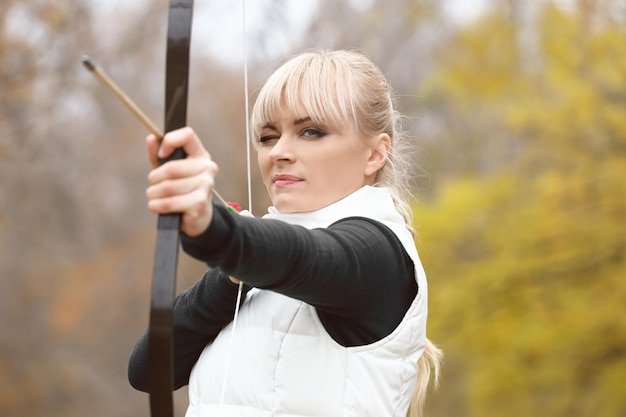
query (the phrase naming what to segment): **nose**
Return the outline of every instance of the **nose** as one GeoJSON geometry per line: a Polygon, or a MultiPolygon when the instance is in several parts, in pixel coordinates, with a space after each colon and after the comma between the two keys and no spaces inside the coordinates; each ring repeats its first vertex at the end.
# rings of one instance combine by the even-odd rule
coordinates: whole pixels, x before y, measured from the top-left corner
{"type": "Polygon", "coordinates": [[[275,143],[269,153],[270,160],[273,162],[277,162],[281,161],[288,162],[293,162],[295,159],[295,155],[293,147],[293,139],[290,135],[283,133],[280,137],[275,143]]]}

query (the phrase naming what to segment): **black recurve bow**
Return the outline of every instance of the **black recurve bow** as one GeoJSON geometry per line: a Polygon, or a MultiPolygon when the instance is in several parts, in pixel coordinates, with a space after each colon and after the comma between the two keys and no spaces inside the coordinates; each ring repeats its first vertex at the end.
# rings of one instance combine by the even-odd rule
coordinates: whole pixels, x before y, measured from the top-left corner
{"type": "MultiPolygon", "coordinates": [[[[152,282],[149,332],[148,383],[151,417],[174,417],[173,390],[173,305],[175,294],[181,214],[160,214],[158,218],[158,228],[152,282]]],[[[165,133],[186,126],[191,27],[193,10],[193,0],[170,0],[168,24],[166,61],[165,112],[165,133]]],[[[185,158],[183,149],[177,149],[171,156],[161,162],[185,158]]]]}

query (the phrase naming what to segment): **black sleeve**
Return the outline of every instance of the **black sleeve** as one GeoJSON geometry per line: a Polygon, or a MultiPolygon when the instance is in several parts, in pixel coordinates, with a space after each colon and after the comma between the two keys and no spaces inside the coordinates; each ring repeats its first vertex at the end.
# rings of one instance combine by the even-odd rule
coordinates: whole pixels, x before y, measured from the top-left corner
{"type": "MultiPolygon", "coordinates": [[[[218,267],[206,272],[204,276],[190,288],[177,296],[175,300],[173,315],[174,331],[174,389],[178,389],[188,383],[191,370],[205,346],[213,340],[222,328],[232,320],[238,291],[238,286],[230,281],[227,275],[222,272],[218,267]]],[[[137,342],[130,356],[128,370],[129,381],[133,387],[144,392],[148,392],[148,335],[147,330],[137,342]]],[[[244,286],[244,296],[250,287],[244,286]]]]}
{"type": "Polygon", "coordinates": [[[402,245],[393,232],[381,223],[365,218],[356,217],[344,219],[324,229],[308,229],[272,219],[258,219],[235,215],[222,206],[215,205],[213,222],[204,234],[194,238],[182,237],[183,249],[192,256],[214,266],[218,265],[227,273],[238,278],[255,287],[272,290],[303,301],[315,306],[327,330],[339,343],[352,345],[369,343],[388,335],[402,319],[417,291],[413,265],[402,245]]]}

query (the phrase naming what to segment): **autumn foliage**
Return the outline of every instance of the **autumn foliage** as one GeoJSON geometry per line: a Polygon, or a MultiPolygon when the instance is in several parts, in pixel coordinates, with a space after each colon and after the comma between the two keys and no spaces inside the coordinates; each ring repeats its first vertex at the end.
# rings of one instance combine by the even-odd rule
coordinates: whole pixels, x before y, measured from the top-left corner
{"type": "Polygon", "coordinates": [[[569,13],[547,4],[536,15],[534,40],[530,44],[504,14],[495,12],[455,35],[445,52],[438,72],[430,82],[428,99],[449,123],[441,158],[452,152],[452,159],[460,161],[432,197],[415,206],[420,228],[419,247],[430,278],[431,309],[430,318],[431,337],[440,342],[447,355],[446,375],[438,399],[446,402],[441,415],[470,416],[620,416],[626,412],[626,284],[626,33],[624,21],[613,21],[607,16],[583,14],[584,8],[569,13]],[[455,148],[471,150],[467,155],[455,155],[455,148]]]}
{"type": "MultiPolygon", "coordinates": [[[[626,31],[626,6],[619,0],[492,2],[477,19],[452,22],[444,10],[454,2],[432,0],[351,2],[318,0],[314,16],[298,38],[279,7],[267,7],[260,26],[251,26],[250,70],[252,96],[279,57],[308,48],[359,47],[381,66],[398,94],[398,108],[406,114],[419,151],[415,210],[418,248],[429,278],[429,337],[446,352],[441,385],[427,400],[426,413],[432,417],[568,416],[620,417],[626,415],[626,31]]],[[[97,2],[6,1],[0,5],[0,324],[0,416],[148,416],[148,397],[131,389],[126,380],[126,362],[134,341],[147,325],[149,282],[154,251],[154,217],[146,211],[144,194],[148,165],[143,147],[144,129],[79,65],[84,52],[98,60],[154,120],[161,121],[166,1],[108,8],[97,2]]],[[[221,168],[217,186],[226,197],[246,207],[243,88],[240,68],[206,55],[201,41],[193,51],[189,118],[221,168]]],[[[184,288],[200,276],[205,266],[182,256],[178,289],[184,288]]],[[[253,213],[261,215],[268,201],[255,174],[253,213]]],[[[185,392],[176,394],[177,415],[185,415],[185,392]]]]}

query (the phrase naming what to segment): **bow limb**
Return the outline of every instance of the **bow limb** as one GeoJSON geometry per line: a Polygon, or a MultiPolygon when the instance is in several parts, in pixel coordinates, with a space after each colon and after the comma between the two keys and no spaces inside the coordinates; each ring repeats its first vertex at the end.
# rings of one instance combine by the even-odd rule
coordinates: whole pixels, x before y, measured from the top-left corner
{"type": "MultiPolygon", "coordinates": [[[[180,214],[158,215],[158,229],[152,280],[150,322],[149,326],[148,381],[151,417],[174,417],[173,404],[173,304],[175,293],[179,245],[180,214]]],[[[190,38],[193,8],[193,0],[170,0],[167,41],[165,104],[165,133],[186,126],[188,86],[190,38]]],[[[185,158],[184,150],[178,148],[168,160],[185,158]]]]}

